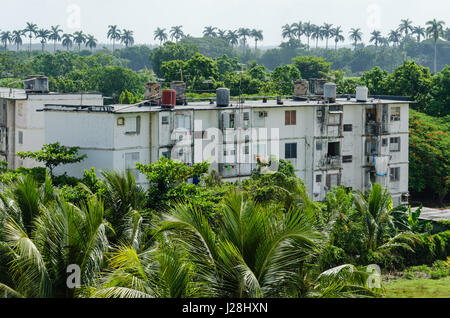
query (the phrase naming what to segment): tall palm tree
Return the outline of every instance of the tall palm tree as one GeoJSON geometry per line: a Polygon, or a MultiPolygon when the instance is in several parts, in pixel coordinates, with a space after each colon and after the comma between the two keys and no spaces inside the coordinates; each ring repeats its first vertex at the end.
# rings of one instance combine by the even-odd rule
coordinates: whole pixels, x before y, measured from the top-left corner
{"type": "Polygon", "coordinates": [[[182,28],[181,24],[180,26],[176,26],[172,27],[170,31],[170,35],[172,40],[175,39],[176,41],[177,42],[185,36],[185,35],[182,29],[182,28]]]}
{"type": "Polygon", "coordinates": [[[29,22],[27,22],[27,24],[24,30],[23,29],[24,33],[28,33],[29,41],[29,51],[31,54],[31,50],[32,40],[33,36],[35,36],[38,30],[38,29],[37,25],[29,22]]]}
{"type": "Polygon", "coordinates": [[[389,39],[385,37],[381,37],[379,41],[381,46],[385,47],[389,47],[389,39]]]}
{"type": "Polygon", "coordinates": [[[45,44],[46,44],[48,39],[51,34],[51,30],[41,29],[37,31],[36,36],[37,40],[39,37],[41,40],[42,52],[44,52],[45,48],[45,44]]]}
{"type": "Polygon", "coordinates": [[[115,50],[115,43],[116,41],[121,39],[121,33],[120,29],[118,29],[117,25],[109,25],[107,34],[107,38],[113,41],[113,54],[115,50]]]}
{"type": "Polygon", "coordinates": [[[87,35],[85,46],[90,48],[90,49],[92,53],[93,49],[97,47],[97,43],[98,43],[97,39],[92,35],[87,35]]]}
{"type": "Polygon", "coordinates": [[[426,33],[426,29],[423,27],[419,26],[415,26],[412,31],[412,34],[417,36],[417,40],[418,44],[420,42],[422,37],[425,37],[426,33]]]}
{"type": "Polygon", "coordinates": [[[264,39],[263,32],[262,30],[252,29],[250,33],[250,35],[255,41],[255,50],[257,50],[257,47],[258,41],[263,41],[264,39]]]}
{"type": "Polygon", "coordinates": [[[227,40],[227,31],[222,29],[218,29],[217,32],[217,36],[222,39],[225,40],[227,40]]]}
{"type": "Polygon", "coordinates": [[[409,32],[414,30],[413,29],[412,21],[411,21],[408,19],[402,19],[398,29],[400,33],[404,33],[406,37],[407,35],[408,37],[409,32]]]}
{"type": "Polygon", "coordinates": [[[227,34],[227,40],[233,47],[239,44],[238,40],[239,42],[239,36],[237,31],[229,30],[227,34]]]}
{"type": "Polygon", "coordinates": [[[307,38],[307,40],[308,50],[310,46],[310,39],[313,32],[313,26],[310,22],[306,22],[305,24],[304,22],[303,29],[304,34],[307,38]]]}
{"type": "Polygon", "coordinates": [[[443,21],[439,21],[435,19],[432,20],[427,22],[426,25],[428,26],[426,30],[428,37],[433,38],[434,42],[434,69],[434,73],[437,73],[437,42],[440,37],[444,35],[444,29],[445,22],[443,21]]]}
{"type": "Polygon", "coordinates": [[[126,47],[130,46],[131,44],[131,47],[134,43],[133,31],[129,30],[123,29],[121,35],[121,39],[120,39],[122,43],[124,43],[126,47]]]}
{"type": "Polygon", "coordinates": [[[283,39],[288,39],[288,40],[292,39],[295,35],[295,33],[291,25],[287,24],[282,27],[282,35],[283,39]]]}
{"type": "Polygon", "coordinates": [[[9,31],[5,31],[0,34],[0,39],[1,43],[4,45],[4,50],[6,53],[7,48],[7,44],[12,42],[12,33],[9,31]]]}
{"type": "Polygon", "coordinates": [[[397,30],[392,30],[388,35],[388,41],[392,43],[393,43],[394,46],[396,46],[400,43],[401,39],[401,33],[397,30]]]}
{"type": "Polygon", "coordinates": [[[299,42],[300,44],[301,42],[301,37],[304,33],[303,24],[301,21],[297,23],[293,23],[291,27],[293,33],[296,35],[299,42]]]}
{"type": "Polygon", "coordinates": [[[358,29],[352,28],[350,32],[349,31],[349,36],[354,42],[354,48],[356,51],[358,41],[361,41],[362,39],[362,34],[361,29],[357,28],[358,29]]]}
{"type": "Polygon", "coordinates": [[[446,40],[449,41],[450,41],[450,28],[448,28],[445,30],[445,34],[444,35],[446,40]]]}
{"type": "Polygon", "coordinates": [[[23,43],[22,37],[24,34],[23,30],[14,30],[16,31],[12,31],[12,42],[16,45],[17,49],[18,52],[20,47],[23,43]]]}
{"type": "Polygon", "coordinates": [[[249,28],[239,28],[238,33],[239,36],[242,40],[242,42],[244,50],[247,48],[247,37],[250,37],[251,31],[249,28]]]}
{"type": "Polygon", "coordinates": [[[326,40],[326,49],[328,49],[328,42],[331,37],[332,37],[333,33],[333,26],[334,25],[325,23],[322,27],[322,32],[323,36],[326,40]]]}
{"type": "Polygon", "coordinates": [[[206,27],[205,27],[203,31],[203,35],[206,37],[217,37],[217,32],[216,34],[217,27],[208,26],[206,27]]]}
{"type": "Polygon", "coordinates": [[[78,46],[78,51],[81,51],[81,45],[85,43],[86,41],[86,35],[82,32],[84,31],[78,31],[73,34],[73,40],[78,46]]]}
{"type": "Polygon", "coordinates": [[[335,50],[337,50],[337,45],[340,41],[341,42],[345,41],[345,37],[342,35],[343,31],[341,28],[341,26],[336,26],[332,31],[332,37],[334,37],[335,43],[335,50]]]}
{"type": "Polygon", "coordinates": [[[154,39],[160,41],[160,45],[162,45],[163,42],[167,41],[168,37],[166,30],[158,27],[155,31],[154,34],[154,39]]]}
{"type": "Polygon", "coordinates": [[[321,41],[324,37],[321,26],[313,25],[312,27],[313,31],[311,35],[312,39],[315,39],[316,43],[316,49],[318,49],[318,43],[320,39],[321,41]]]}
{"type": "Polygon", "coordinates": [[[378,47],[379,44],[382,37],[381,32],[376,30],[374,30],[371,34],[370,43],[375,42],[375,46],[378,47]]]}
{"type": "Polygon", "coordinates": [[[59,25],[55,26],[52,26],[51,29],[51,33],[49,36],[49,40],[55,41],[54,42],[54,52],[56,52],[56,43],[61,41],[62,37],[61,39],[60,33],[64,32],[62,31],[64,30],[60,29],[59,25]]]}
{"type": "Polygon", "coordinates": [[[63,34],[62,39],[62,44],[65,48],[66,46],[67,51],[71,50],[70,49],[73,45],[73,35],[69,34],[63,34]]]}

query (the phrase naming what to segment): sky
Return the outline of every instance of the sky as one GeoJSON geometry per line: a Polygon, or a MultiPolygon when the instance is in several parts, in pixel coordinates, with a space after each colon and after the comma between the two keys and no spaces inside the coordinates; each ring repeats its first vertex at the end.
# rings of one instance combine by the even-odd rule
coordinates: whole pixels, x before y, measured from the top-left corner
{"type": "Polygon", "coordinates": [[[27,0],[23,1],[11,0],[1,0],[2,19],[0,19],[0,31],[22,29],[27,22],[33,22],[44,28],[59,24],[65,32],[70,33],[81,29],[86,33],[92,34],[102,43],[107,43],[106,33],[108,25],[115,24],[120,28],[133,30],[136,44],[157,44],[152,32],[158,27],[169,29],[175,25],[182,25],[185,33],[194,36],[201,36],[204,26],[216,26],[222,29],[235,29],[242,27],[261,29],[264,33],[263,46],[277,46],[281,41],[281,26],[300,21],[309,21],[315,24],[329,23],[342,26],[346,36],[351,28],[361,28],[364,34],[363,40],[367,41],[371,32],[376,28],[385,34],[398,27],[401,19],[408,18],[415,24],[425,25],[426,21],[435,18],[446,22],[446,26],[450,28],[450,1],[444,0],[304,0],[164,0],[27,0]]]}

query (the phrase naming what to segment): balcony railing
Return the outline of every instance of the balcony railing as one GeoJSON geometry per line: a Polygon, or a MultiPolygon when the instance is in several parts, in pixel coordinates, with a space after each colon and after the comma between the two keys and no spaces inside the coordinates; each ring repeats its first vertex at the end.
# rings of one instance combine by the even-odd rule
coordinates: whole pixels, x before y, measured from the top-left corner
{"type": "Polygon", "coordinates": [[[328,169],[337,169],[341,168],[342,164],[342,158],[339,156],[328,156],[321,161],[321,167],[328,169]]]}
{"type": "Polygon", "coordinates": [[[367,123],[366,124],[366,135],[371,136],[376,136],[386,134],[390,133],[389,132],[389,128],[388,124],[375,122],[369,122],[367,123]]]}

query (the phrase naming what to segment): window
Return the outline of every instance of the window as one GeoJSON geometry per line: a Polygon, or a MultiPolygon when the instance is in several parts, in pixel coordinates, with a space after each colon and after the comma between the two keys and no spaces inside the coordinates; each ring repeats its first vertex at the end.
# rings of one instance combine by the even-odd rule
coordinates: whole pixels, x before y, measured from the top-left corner
{"type": "Polygon", "coordinates": [[[339,125],[341,122],[341,116],[340,114],[330,113],[329,116],[328,121],[329,125],[339,125]]]}
{"type": "Polygon", "coordinates": [[[390,138],[390,151],[393,152],[399,152],[400,150],[400,137],[392,137],[394,138],[390,138]]]}
{"type": "Polygon", "coordinates": [[[245,155],[249,155],[249,149],[250,151],[249,145],[246,145],[244,148],[244,153],[245,155]]]}
{"type": "Polygon", "coordinates": [[[194,132],[194,138],[197,139],[205,139],[209,138],[207,136],[207,131],[198,131],[194,132]]]}
{"type": "Polygon", "coordinates": [[[297,143],[291,143],[285,145],[285,159],[297,159],[297,143]]]}
{"type": "Polygon", "coordinates": [[[125,124],[126,134],[138,134],[140,133],[141,123],[141,117],[139,116],[137,117],[130,117],[125,119],[125,124]]]}
{"type": "Polygon", "coordinates": [[[317,142],[316,145],[316,150],[318,151],[322,151],[323,147],[322,146],[322,142],[317,142]]]}
{"type": "Polygon", "coordinates": [[[340,156],[340,142],[332,142],[328,143],[328,157],[336,157],[340,156]]]}
{"type": "Polygon", "coordinates": [[[391,110],[391,121],[400,121],[400,107],[392,107],[391,110]]]}
{"type": "Polygon", "coordinates": [[[400,180],[400,168],[398,167],[396,168],[391,168],[390,171],[390,181],[392,182],[396,182],[400,180]]]}
{"type": "Polygon", "coordinates": [[[18,133],[18,143],[22,145],[23,143],[23,133],[24,132],[20,131],[18,133]]]}
{"type": "Polygon", "coordinates": [[[285,114],[285,124],[286,126],[291,125],[296,125],[296,111],[286,111],[285,114]]]}
{"type": "Polygon", "coordinates": [[[120,126],[124,126],[125,124],[125,118],[121,117],[117,119],[117,125],[120,126]]]}
{"type": "Polygon", "coordinates": [[[320,174],[316,175],[316,183],[322,183],[322,176],[323,175],[320,174]]]}
{"type": "Polygon", "coordinates": [[[339,175],[335,174],[329,174],[331,175],[327,175],[327,179],[326,184],[328,188],[329,189],[333,189],[331,188],[339,186],[339,175]]]}
{"type": "Polygon", "coordinates": [[[388,138],[383,138],[382,141],[382,147],[387,147],[388,145],[388,138]]]}
{"type": "Polygon", "coordinates": [[[160,121],[162,121],[162,125],[168,125],[169,123],[169,117],[167,116],[162,116],[162,120],[160,121]]]}
{"type": "Polygon", "coordinates": [[[339,105],[330,105],[329,107],[329,111],[332,112],[342,111],[341,110],[341,106],[339,105]]]}
{"type": "Polygon", "coordinates": [[[243,112],[243,119],[244,121],[248,121],[250,118],[250,113],[249,112],[245,112],[244,114],[243,112]]]}
{"type": "Polygon", "coordinates": [[[343,163],[352,163],[352,157],[351,155],[349,156],[343,156],[343,163]]]}
{"type": "Polygon", "coordinates": [[[228,128],[234,129],[235,127],[235,114],[230,114],[229,126],[228,128]]]}
{"type": "Polygon", "coordinates": [[[178,114],[180,115],[176,115],[176,129],[183,129],[190,130],[191,126],[191,117],[188,115],[178,114]]]}
{"type": "Polygon", "coordinates": [[[162,153],[162,157],[164,157],[168,159],[170,159],[170,153],[167,151],[162,153]]]}
{"type": "Polygon", "coordinates": [[[352,132],[353,129],[352,124],[348,124],[344,125],[344,132],[352,132]]]}

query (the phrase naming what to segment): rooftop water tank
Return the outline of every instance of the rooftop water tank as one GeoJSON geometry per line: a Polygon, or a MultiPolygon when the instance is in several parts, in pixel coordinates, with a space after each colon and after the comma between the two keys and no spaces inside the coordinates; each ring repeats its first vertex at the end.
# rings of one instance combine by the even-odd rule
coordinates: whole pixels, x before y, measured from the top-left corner
{"type": "Polygon", "coordinates": [[[332,83],[326,83],[324,86],[324,97],[325,99],[335,101],[336,99],[336,84],[332,83]]]}
{"type": "Polygon", "coordinates": [[[162,106],[165,107],[174,107],[176,104],[176,91],[171,89],[169,90],[163,90],[162,95],[162,106]]]}
{"type": "Polygon", "coordinates": [[[294,97],[300,97],[308,94],[309,86],[309,82],[306,80],[298,80],[295,82],[294,89],[294,97]]]}
{"type": "Polygon", "coordinates": [[[315,79],[314,84],[314,94],[317,95],[323,95],[324,93],[324,86],[327,81],[328,80],[322,79],[315,79]]]}
{"type": "Polygon", "coordinates": [[[357,86],[356,89],[356,100],[359,102],[367,102],[368,98],[368,88],[365,86],[357,86]]]}
{"type": "Polygon", "coordinates": [[[187,101],[186,92],[186,83],[181,81],[173,81],[175,82],[171,82],[171,89],[175,90],[176,92],[176,99],[177,105],[185,105],[187,101]]]}
{"type": "Polygon", "coordinates": [[[218,88],[216,91],[216,98],[217,106],[220,107],[228,107],[230,102],[230,90],[227,88],[218,88]]]}

